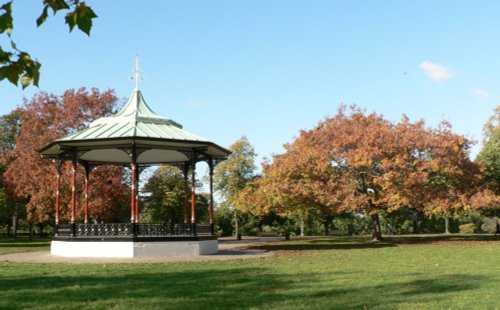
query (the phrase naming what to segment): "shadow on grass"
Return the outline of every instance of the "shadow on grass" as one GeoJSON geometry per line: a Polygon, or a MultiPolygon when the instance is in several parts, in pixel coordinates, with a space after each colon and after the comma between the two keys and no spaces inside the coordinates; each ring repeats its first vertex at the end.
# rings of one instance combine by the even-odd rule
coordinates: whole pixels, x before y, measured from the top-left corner
{"type": "Polygon", "coordinates": [[[251,249],[255,249],[271,251],[296,251],[319,250],[339,250],[362,249],[368,249],[390,247],[396,247],[396,244],[384,242],[371,242],[366,238],[337,237],[335,238],[323,238],[300,241],[290,241],[275,243],[262,244],[248,247],[251,249]]]}
{"type": "Polygon", "coordinates": [[[25,248],[40,247],[49,246],[49,243],[47,242],[34,242],[30,243],[0,243],[0,248],[18,248],[22,247],[25,248]]]}
{"type": "Polygon", "coordinates": [[[419,235],[409,236],[386,236],[383,241],[398,244],[425,244],[439,242],[483,242],[496,241],[500,242],[500,236],[486,235],[452,235],[436,235],[428,236],[424,235],[420,236],[419,235]]]}
{"type": "MultiPolygon", "coordinates": [[[[43,276],[31,276],[8,279],[0,279],[0,308],[46,308],[50,307],[60,309],[79,308],[106,309],[113,308],[120,309],[130,307],[137,309],[229,309],[262,307],[271,301],[282,301],[290,296],[278,292],[289,287],[295,283],[288,278],[273,274],[264,268],[231,268],[227,270],[167,271],[149,273],[133,272],[133,268],[142,268],[139,266],[129,266],[128,270],[124,270],[126,274],[112,274],[108,271],[103,271],[103,275],[43,276]]],[[[311,281],[305,277],[301,277],[301,281],[311,281]]],[[[120,273],[118,267],[112,273],[120,273]]]]}
{"type": "MultiPolygon", "coordinates": [[[[281,274],[272,269],[261,267],[234,267],[218,269],[206,268],[202,270],[151,270],[147,273],[141,271],[145,266],[135,265],[126,267],[118,267],[111,270],[103,269],[98,275],[99,266],[89,266],[88,274],[82,274],[66,272],[60,276],[42,274],[0,278],[0,308],[55,308],[59,309],[80,308],[102,309],[130,307],[137,309],[235,309],[262,308],[304,308],[312,305],[317,309],[363,309],[365,305],[370,308],[376,307],[387,308],[395,307],[402,302],[440,300],[449,293],[472,290],[487,282],[484,277],[465,275],[442,275],[401,282],[396,279],[380,285],[355,286],[336,283],[324,278],[322,273],[309,273],[281,274]],[[302,290],[305,286],[314,289],[302,290]]],[[[85,272],[84,267],[78,272],[85,272]]]]}
{"type": "MultiPolygon", "coordinates": [[[[329,289],[316,292],[312,297],[316,299],[321,298],[325,298],[330,299],[332,309],[370,309],[374,308],[385,309],[399,309],[410,305],[423,304],[431,304],[441,303],[451,307],[456,305],[453,300],[452,295],[458,293],[468,293],[473,295],[472,291],[480,288],[481,286],[489,281],[487,277],[482,276],[464,275],[456,274],[454,275],[444,275],[412,280],[405,282],[386,283],[379,285],[347,290],[329,289]]],[[[413,309],[419,307],[409,306],[413,309]]]]}
{"type": "Polygon", "coordinates": [[[427,244],[441,242],[485,242],[496,241],[500,242],[500,236],[482,235],[483,236],[465,235],[444,235],[422,236],[417,235],[413,236],[385,236],[382,242],[372,242],[370,238],[366,237],[349,236],[339,237],[320,237],[312,239],[298,239],[274,243],[258,244],[249,246],[250,249],[255,249],[271,251],[296,251],[319,250],[339,250],[362,249],[369,249],[391,247],[395,247],[406,244],[427,244]]]}
{"type": "Polygon", "coordinates": [[[48,244],[51,240],[50,238],[46,238],[34,237],[30,241],[28,237],[20,236],[16,238],[10,237],[0,237],[0,245],[19,244],[29,244],[33,243],[38,244],[48,244]]]}

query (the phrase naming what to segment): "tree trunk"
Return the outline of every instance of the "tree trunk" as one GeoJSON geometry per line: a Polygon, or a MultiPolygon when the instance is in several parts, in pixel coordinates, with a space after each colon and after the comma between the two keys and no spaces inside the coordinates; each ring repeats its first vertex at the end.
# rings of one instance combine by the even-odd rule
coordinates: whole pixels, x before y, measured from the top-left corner
{"type": "Polygon", "coordinates": [[[450,234],[449,225],[449,217],[447,216],[445,216],[445,234],[450,234]]]}
{"type": "Polygon", "coordinates": [[[324,235],[327,236],[329,235],[329,221],[325,220],[324,223],[324,235]]]}
{"type": "Polygon", "coordinates": [[[17,212],[17,202],[14,207],[14,215],[12,215],[12,235],[15,237],[13,238],[17,238],[18,215],[17,212]]]}
{"type": "Polygon", "coordinates": [[[417,212],[415,212],[413,217],[412,222],[413,234],[417,234],[418,232],[418,223],[419,213],[417,212]]]}
{"type": "Polygon", "coordinates": [[[300,217],[300,236],[303,237],[304,237],[305,233],[304,235],[305,225],[304,216],[301,212],[300,217]]]}
{"type": "Polygon", "coordinates": [[[29,240],[32,241],[33,239],[33,224],[30,223],[29,226],[29,240]]]}
{"type": "Polygon", "coordinates": [[[16,210],[12,217],[12,236],[15,238],[17,238],[18,223],[18,219],[17,208],[16,206],[16,210]]]}
{"type": "Polygon", "coordinates": [[[43,237],[44,231],[44,226],[46,226],[42,223],[40,223],[38,224],[39,232],[39,236],[42,237],[43,237]]]}
{"type": "Polygon", "coordinates": [[[239,223],[238,219],[237,212],[238,211],[234,210],[234,214],[235,230],[235,236],[237,240],[241,240],[241,235],[239,231],[239,223]]]}
{"type": "Polygon", "coordinates": [[[379,215],[376,213],[372,214],[371,215],[373,229],[372,232],[372,241],[381,241],[383,240],[382,235],[380,224],[379,215]]]}
{"type": "Polygon", "coordinates": [[[330,229],[330,224],[333,218],[331,215],[325,215],[324,220],[324,235],[327,236],[329,235],[330,229]]]}
{"type": "MultiPolygon", "coordinates": [[[[382,235],[379,217],[378,213],[373,213],[371,214],[372,226],[372,241],[375,242],[381,241],[383,240],[382,235]]],[[[376,210],[375,206],[370,198],[368,201],[370,209],[371,210],[376,210]]]]}

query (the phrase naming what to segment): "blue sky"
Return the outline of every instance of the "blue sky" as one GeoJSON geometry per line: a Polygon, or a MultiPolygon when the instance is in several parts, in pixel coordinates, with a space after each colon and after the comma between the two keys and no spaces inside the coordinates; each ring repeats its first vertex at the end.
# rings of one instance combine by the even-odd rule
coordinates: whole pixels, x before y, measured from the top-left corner
{"type": "Polygon", "coordinates": [[[38,30],[34,22],[42,10],[42,1],[24,1],[16,0],[14,4],[15,26],[13,37],[20,49],[28,51],[43,64],[40,88],[31,87],[24,91],[5,82],[0,83],[0,114],[7,113],[38,91],[60,94],[66,89],[83,87],[113,88],[121,99],[128,97],[135,86],[131,78],[135,55],[139,54],[144,79],[140,85],[146,100],[155,112],[183,124],[185,129],[227,147],[243,135],[247,136],[261,158],[283,151],[282,145],[293,140],[301,129],[309,129],[326,116],[335,114],[340,103],[353,104],[383,114],[390,120],[398,120],[404,113],[413,120],[424,119],[433,127],[442,119],[450,121],[456,132],[480,140],[483,126],[499,101],[500,65],[500,1],[368,1],[280,1],[276,0],[180,1],[151,0],[147,1],[86,1],[98,14],[90,37],[76,31],[70,34],[61,14],[51,18],[38,30]]]}

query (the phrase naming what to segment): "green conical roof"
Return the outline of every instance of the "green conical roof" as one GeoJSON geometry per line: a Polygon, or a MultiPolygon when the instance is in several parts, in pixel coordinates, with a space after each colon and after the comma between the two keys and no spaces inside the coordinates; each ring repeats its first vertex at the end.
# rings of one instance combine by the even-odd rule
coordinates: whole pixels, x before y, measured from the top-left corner
{"type": "Polygon", "coordinates": [[[112,116],[100,118],[91,123],[87,129],[81,131],[67,136],[58,141],[66,141],[96,139],[104,139],[143,137],[183,140],[200,141],[208,142],[208,140],[197,135],[191,133],[182,129],[182,125],[172,120],[160,116],[152,111],[145,101],[142,94],[139,90],[135,90],[130,97],[126,105],[116,114],[112,116]]]}
{"type": "Polygon", "coordinates": [[[140,91],[136,88],[130,97],[126,105],[116,114],[112,116],[100,118],[91,123],[88,128],[57,140],[43,147],[39,152],[48,156],[61,156],[72,150],[78,152],[81,159],[92,162],[98,162],[125,163],[130,162],[130,154],[125,150],[138,149],[142,150],[136,161],[140,163],[148,164],[187,161],[189,152],[195,152],[198,158],[224,158],[231,152],[204,138],[184,130],[180,124],[172,120],[160,116],[152,111],[145,101],[140,91]]]}

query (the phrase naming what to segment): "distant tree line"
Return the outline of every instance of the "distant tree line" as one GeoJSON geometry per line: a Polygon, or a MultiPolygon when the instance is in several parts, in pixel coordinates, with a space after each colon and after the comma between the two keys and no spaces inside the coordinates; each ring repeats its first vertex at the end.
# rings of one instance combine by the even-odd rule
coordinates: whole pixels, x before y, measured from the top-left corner
{"type": "MultiPolygon", "coordinates": [[[[500,204],[500,107],[486,124],[482,151],[473,162],[470,158],[471,140],[453,132],[450,124],[443,122],[433,129],[422,120],[412,121],[404,115],[398,123],[389,121],[379,114],[369,113],[355,106],[341,106],[335,115],[322,120],[313,129],[301,131],[298,137],[285,147],[285,152],[264,161],[259,175],[255,161],[256,153],[248,138],[242,137],[230,147],[232,153],[227,160],[217,165],[214,176],[217,202],[215,218],[218,235],[240,235],[277,234],[285,236],[296,235],[340,234],[372,234],[374,240],[379,240],[386,234],[494,231],[500,204]]],[[[36,150],[54,140],[84,128],[94,119],[114,113],[121,106],[113,92],[82,88],[78,90],[68,90],[59,96],[45,93],[38,94],[13,111],[0,117],[0,231],[15,235],[19,229],[43,231],[54,223],[54,204],[55,164],[40,157],[36,150]]],[[[153,171],[141,188],[141,220],[151,222],[184,222],[185,181],[183,173],[176,167],[165,165],[153,171]]],[[[129,214],[129,168],[112,165],[95,167],[91,173],[90,217],[93,222],[127,222],[129,214]]],[[[203,176],[197,176],[197,219],[208,221],[208,194],[203,192],[203,176]]],[[[62,167],[62,221],[68,221],[70,190],[70,168],[62,167]]],[[[80,206],[83,202],[83,169],[79,169],[77,195],[80,206]]]]}

